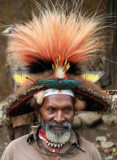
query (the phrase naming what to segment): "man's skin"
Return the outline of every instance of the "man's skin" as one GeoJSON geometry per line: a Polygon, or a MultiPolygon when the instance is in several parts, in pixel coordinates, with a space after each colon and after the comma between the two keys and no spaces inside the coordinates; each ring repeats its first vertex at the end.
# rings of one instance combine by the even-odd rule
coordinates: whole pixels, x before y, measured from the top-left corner
{"type": "MultiPolygon", "coordinates": [[[[65,121],[70,122],[70,124],[73,120],[74,114],[74,109],[73,98],[71,96],[65,95],[51,95],[53,96],[49,96],[45,98],[42,106],[41,107],[40,111],[41,115],[46,123],[47,122],[48,122],[52,120],[60,124],[61,123],[65,121]]],[[[50,151],[52,152],[53,148],[49,146],[43,141],[43,145],[50,151]]],[[[64,128],[58,127],[53,128],[57,130],[61,130],[64,128]]],[[[61,148],[56,148],[56,153],[60,152],[61,148]]],[[[39,112],[38,115],[39,117],[39,112]]]]}

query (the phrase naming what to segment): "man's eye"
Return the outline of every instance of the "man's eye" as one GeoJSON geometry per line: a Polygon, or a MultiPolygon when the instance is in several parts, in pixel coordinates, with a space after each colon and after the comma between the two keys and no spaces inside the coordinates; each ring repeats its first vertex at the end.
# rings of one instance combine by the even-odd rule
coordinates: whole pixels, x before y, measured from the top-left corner
{"type": "Polygon", "coordinates": [[[51,112],[55,112],[56,109],[52,107],[51,107],[47,109],[49,110],[47,111],[51,112]]]}
{"type": "Polygon", "coordinates": [[[68,107],[64,109],[65,112],[69,112],[73,110],[71,107],[68,107]]]}

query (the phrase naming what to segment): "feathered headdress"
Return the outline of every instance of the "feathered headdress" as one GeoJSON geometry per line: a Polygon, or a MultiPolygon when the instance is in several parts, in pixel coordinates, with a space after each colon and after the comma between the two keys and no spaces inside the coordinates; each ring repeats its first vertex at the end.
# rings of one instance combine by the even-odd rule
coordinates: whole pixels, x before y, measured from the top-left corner
{"type": "Polygon", "coordinates": [[[71,12],[68,16],[62,12],[46,10],[40,17],[34,16],[33,17],[32,21],[24,24],[16,24],[15,27],[14,32],[8,35],[11,39],[8,46],[9,57],[11,61],[14,61],[21,64],[25,68],[24,72],[26,71],[29,75],[31,74],[33,76],[25,76],[31,83],[23,85],[23,90],[18,91],[16,94],[18,98],[14,100],[10,109],[9,114],[15,113],[14,109],[18,108],[18,105],[38,92],[40,89],[45,88],[71,89],[79,96],[83,97],[90,105],[88,109],[92,108],[91,107],[91,101],[88,99],[91,99],[94,105],[94,100],[97,104],[91,110],[98,110],[109,107],[108,103],[103,95],[103,92],[99,89],[93,84],[89,82],[85,76],[82,76],[81,68],[81,64],[93,57],[95,52],[99,52],[103,45],[103,43],[99,35],[101,28],[101,23],[99,19],[95,17],[91,18],[86,18],[80,14],[76,16],[77,15],[71,12]],[[24,86],[26,87],[24,90],[24,86]]]}

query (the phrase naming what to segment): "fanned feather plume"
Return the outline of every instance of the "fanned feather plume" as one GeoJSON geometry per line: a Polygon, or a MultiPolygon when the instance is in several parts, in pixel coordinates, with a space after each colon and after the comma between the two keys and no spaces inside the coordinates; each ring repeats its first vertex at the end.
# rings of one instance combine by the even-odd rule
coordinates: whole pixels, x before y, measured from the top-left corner
{"type": "MultiPolygon", "coordinates": [[[[86,17],[80,15],[80,12],[78,16],[74,13],[70,13],[70,14],[66,16],[66,14],[62,12],[47,10],[49,11],[45,11],[40,17],[33,16],[33,20],[28,23],[17,25],[16,25],[14,33],[9,35],[11,38],[11,40],[8,47],[8,51],[11,53],[11,57],[12,57],[18,61],[22,62],[27,66],[31,66],[32,68],[34,64],[40,64],[39,69],[43,68],[46,63],[55,63],[55,61],[58,57],[59,54],[62,58],[63,62],[67,61],[71,64],[80,64],[85,61],[89,59],[93,52],[99,51],[101,47],[103,44],[100,37],[99,36],[99,32],[101,28],[99,19],[95,17],[96,18],[84,18],[86,17]]],[[[45,67],[46,69],[49,67],[45,67]]]]}
{"type": "MultiPolygon", "coordinates": [[[[102,24],[101,17],[94,15],[95,16],[86,18],[79,10],[79,14],[77,14],[72,10],[68,15],[68,12],[58,8],[56,10],[53,5],[52,12],[47,6],[47,10],[42,8],[40,16],[33,15],[33,20],[23,24],[17,24],[3,33],[10,37],[9,41],[8,50],[9,54],[8,59],[10,63],[14,74],[20,74],[14,76],[14,80],[18,85],[15,91],[15,98],[12,103],[10,108],[8,110],[8,116],[16,116],[22,114],[28,113],[34,111],[34,109],[29,103],[34,105],[35,101],[30,99],[34,94],[41,91],[43,93],[35,96],[41,96],[41,98],[37,99],[38,103],[41,104],[43,97],[44,93],[42,91],[47,88],[66,89],[72,89],[76,97],[80,98],[86,102],[81,104],[76,103],[76,108],[79,110],[83,109],[97,111],[105,109],[109,106],[109,101],[106,102],[103,92],[94,84],[89,81],[92,80],[92,74],[85,74],[83,78],[80,64],[86,61],[96,52],[102,50],[103,44],[101,32],[104,27],[100,24],[102,24]],[[25,103],[28,99],[28,108],[25,103]]],[[[98,74],[98,78],[95,74],[93,79],[95,83],[100,77],[98,74]]]]}

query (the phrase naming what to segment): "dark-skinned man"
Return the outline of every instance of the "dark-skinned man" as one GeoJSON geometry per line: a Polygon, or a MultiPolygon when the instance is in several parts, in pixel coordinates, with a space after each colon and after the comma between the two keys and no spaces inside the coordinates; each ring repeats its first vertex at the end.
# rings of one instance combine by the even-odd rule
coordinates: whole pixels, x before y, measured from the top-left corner
{"type": "Polygon", "coordinates": [[[61,159],[63,160],[67,158],[76,160],[86,159],[93,160],[93,159],[97,160],[101,160],[99,153],[96,148],[93,144],[79,137],[72,129],[72,124],[74,115],[75,103],[74,99],[74,95],[71,90],[66,90],[65,93],[61,89],[61,93],[60,94],[58,89],[56,94],[54,90],[54,95],[51,90],[50,88],[49,90],[47,90],[49,94],[49,96],[44,95],[44,100],[42,106],[40,107],[40,111],[37,116],[39,116],[41,121],[41,123],[39,127],[37,127],[36,134],[34,132],[33,134],[24,136],[12,142],[8,147],[4,153],[1,160],[11,160],[9,159],[16,160],[21,160],[19,159],[26,160],[31,160],[36,159],[34,160],[53,159],[61,159]]]}

